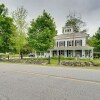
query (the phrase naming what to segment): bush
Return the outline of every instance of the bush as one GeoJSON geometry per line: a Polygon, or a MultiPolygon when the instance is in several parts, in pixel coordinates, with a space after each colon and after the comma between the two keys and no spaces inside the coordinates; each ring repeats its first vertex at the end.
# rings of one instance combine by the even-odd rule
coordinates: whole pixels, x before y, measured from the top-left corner
{"type": "Polygon", "coordinates": [[[75,60],[75,58],[70,57],[66,57],[68,58],[65,58],[65,60],[75,60]]]}
{"type": "Polygon", "coordinates": [[[59,58],[57,56],[53,56],[53,57],[50,58],[56,60],[59,58]]]}
{"type": "MultiPolygon", "coordinates": [[[[69,57],[65,58],[64,56],[60,56],[60,59],[63,60],[75,60],[75,58],[69,57]]],[[[56,60],[58,59],[58,56],[55,56],[53,57],[50,58],[56,60]]]]}

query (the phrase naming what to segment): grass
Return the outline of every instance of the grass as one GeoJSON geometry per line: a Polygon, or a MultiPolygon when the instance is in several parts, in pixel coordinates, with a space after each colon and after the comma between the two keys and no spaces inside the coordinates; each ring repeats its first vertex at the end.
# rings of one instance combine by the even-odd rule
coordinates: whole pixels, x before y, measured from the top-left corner
{"type": "MultiPolygon", "coordinates": [[[[95,66],[90,67],[86,66],[88,67],[84,67],[78,66],[79,67],[73,66],[68,66],[58,65],[58,58],[56,57],[52,57],[50,61],[50,62],[51,63],[46,65],[50,66],[54,67],[53,66],[57,67],[61,66],[59,67],[73,68],[81,68],[85,69],[83,68],[90,69],[95,69],[100,70],[100,66],[98,67],[93,67],[95,66]]],[[[100,63],[100,58],[91,60],[89,59],[77,59],[77,60],[73,58],[65,58],[61,57],[61,63],[62,61],[73,62],[91,62],[91,61],[96,63],[100,63]]],[[[48,58],[26,58],[24,59],[31,60],[29,59],[34,60],[44,60],[48,61],[48,58]]],[[[19,57],[19,55],[17,54],[13,55],[12,53],[10,56],[10,57],[15,58],[15,57],[19,57]]],[[[3,62],[7,62],[9,61],[5,61],[3,62]]]]}
{"type": "MultiPolygon", "coordinates": [[[[50,63],[51,62],[52,63],[48,64],[48,66],[54,66],[58,67],[61,66],[59,67],[72,68],[78,68],[87,69],[91,69],[100,70],[100,66],[84,66],[86,67],[78,66],[68,66],[58,65],[58,59],[51,59],[50,63]]],[[[92,59],[94,60],[86,59],[80,59],[76,60],[74,59],[70,60],[66,59],[61,59],[61,63],[62,61],[73,62],[90,62],[91,61],[96,63],[100,63],[100,59],[92,59]]]]}

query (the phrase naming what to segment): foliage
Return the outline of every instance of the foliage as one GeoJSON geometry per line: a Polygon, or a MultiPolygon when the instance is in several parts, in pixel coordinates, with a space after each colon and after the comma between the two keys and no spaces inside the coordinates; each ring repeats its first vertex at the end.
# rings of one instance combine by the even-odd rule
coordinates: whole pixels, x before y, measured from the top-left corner
{"type": "Polygon", "coordinates": [[[23,46],[23,48],[21,52],[24,54],[28,54],[33,52],[33,50],[28,43],[27,44],[23,46]]]}
{"type": "MultiPolygon", "coordinates": [[[[76,58],[69,57],[65,58],[64,56],[60,56],[60,59],[63,60],[74,60],[76,58]]],[[[51,59],[58,60],[58,56],[53,56],[55,57],[51,57],[51,59]]]]}
{"type": "Polygon", "coordinates": [[[95,36],[93,36],[89,38],[87,42],[88,45],[89,43],[89,45],[94,47],[95,46],[95,42],[96,40],[95,36]]]}
{"type": "Polygon", "coordinates": [[[93,37],[92,37],[88,40],[88,44],[92,46],[93,46],[95,51],[100,52],[100,28],[99,28],[93,37]]]}
{"type": "Polygon", "coordinates": [[[96,40],[94,41],[95,49],[95,50],[100,52],[100,27],[95,34],[94,36],[96,40]]]}
{"type": "MultiPolygon", "coordinates": [[[[81,31],[81,27],[82,29],[85,25],[85,21],[84,23],[81,19],[81,17],[77,17],[76,14],[69,14],[67,17],[67,22],[66,20],[65,26],[68,26],[73,28],[75,32],[77,32],[81,31]]],[[[87,30],[82,30],[85,31],[87,30]]]]}
{"type": "Polygon", "coordinates": [[[14,33],[16,29],[13,23],[13,19],[7,16],[7,9],[4,4],[1,4],[0,7],[0,32],[1,30],[0,37],[0,52],[4,52],[5,53],[11,51],[12,45],[11,37],[14,33]]]}
{"type": "Polygon", "coordinates": [[[54,47],[54,37],[56,34],[57,33],[56,28],[54,21],[54,19],[49,15],[51,14],[46,13],[48,12],[43,11],[43,15],[39,16],[38,17],[36,20],[32,20],[31,25],[30,29],[29,27],[29,32],[28,37],[29,35],[28,41],[29,39],[29,44],[30,44],[32,48],[35,48],[33,49],[39,52],[47,51],[49,49],[54,47]]]}
{"type": "Polygon", "coordinates": [[[26,9],[25,9],[22,7],[18,8],[16,9],[18,10],[13,11],[12,15],[14,22],[14,23],[16,26],[17,31],[16,32],[14,36],[12,36],[12,40],[14,44],[15,49],[19,52],[19,54],[23,51],[23,47],[26,45],[27,41],[26,39],[27,25],[26,21],[27,13],[26,9]]]}
{"type": "Polygon", "coordinates": [[[0,8],[0,15],[5,16],[8,14],[8,10],[3,3],[2,5],[1,3],[0,8]]]}

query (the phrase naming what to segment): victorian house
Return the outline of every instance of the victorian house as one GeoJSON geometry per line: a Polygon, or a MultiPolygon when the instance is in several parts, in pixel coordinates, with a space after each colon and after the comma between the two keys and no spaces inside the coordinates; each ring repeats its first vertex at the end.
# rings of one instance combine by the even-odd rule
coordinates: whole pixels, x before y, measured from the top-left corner
{"type": "Polygon", "coordinates": [[[71,27],[65,27],[67,26],[63,27],[63,34],[59,35],[58,34],[55,38],[56,44],[54,48],[49,50],[49,52],[47,53],[43,53],[35,54],[36,57],[38,54],[38,57],[48,57],[50,54],[50,57],[62,55],[61,56],[67,57],[80,58],[84,59],[87,58],[93,59],[93,47],[91,47],[86,44],[87,42],[87,40],[89,36],[86,32],[74,32],[73,28],[71,27]]]}

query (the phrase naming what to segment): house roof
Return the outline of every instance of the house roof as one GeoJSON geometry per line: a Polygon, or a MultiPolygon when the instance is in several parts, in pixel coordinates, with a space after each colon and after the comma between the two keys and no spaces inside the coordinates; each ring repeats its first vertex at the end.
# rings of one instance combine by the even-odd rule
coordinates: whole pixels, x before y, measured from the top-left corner
{"type": "Polygon", "coordinates": [[[77,38],[88,37],[90,35],[86,33],[69,33],[67,34],[63,34],[56,36],[55,37],[56,40],[61,39],[70,39],[77,38]]]}
{"type": "Polygon", "coordinates": [[[50,49],[53,50],[90,50],[94,48],[95,47],[91,47],[86,45],[87,46],[76,46],[72,47],[74,46],[70,47],[56,47],[55,45],[54,49],[50,49]]]}

